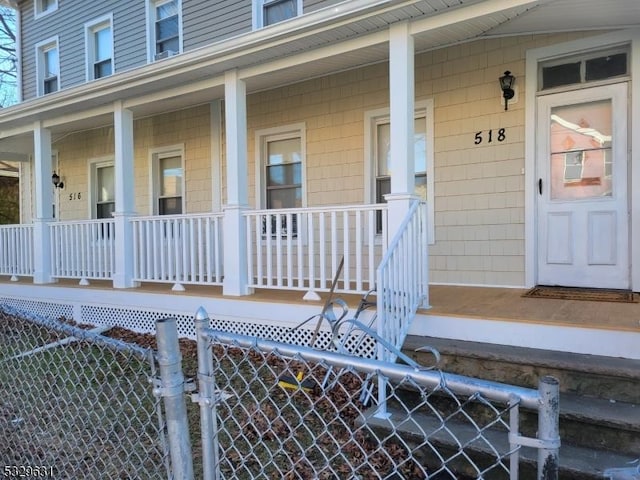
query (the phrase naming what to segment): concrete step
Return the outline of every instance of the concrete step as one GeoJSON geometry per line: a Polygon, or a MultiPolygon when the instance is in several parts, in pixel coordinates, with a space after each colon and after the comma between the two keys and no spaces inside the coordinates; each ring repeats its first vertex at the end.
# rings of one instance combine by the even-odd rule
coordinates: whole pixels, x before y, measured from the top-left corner
{"type": "MultiPolygon", "coordinates": [[[[383,437],[390,431],[395,431],[413,448],[419,450],[416,454],[424,466],[437,470],[442,466],[440,457],[456,456],[446,464],[455,474],[476,477],[478,473],[471,462],[483,469],[488,469],[495,464],[495,452],[490,445],[500,452],[510,451],[506,431],[493,428],[484,430],[482,440],[475,440],[478,431],[467,422],[448,419],[445,430],[436,416],[413,410],[409,416],[404,409],[395,408],[392,401],[388,406],[388,412],[392,414],[387,420],[373,417],[374,408],[365,414],[367,425],[380,433],[383,437]],[[455,455],[457,444],[454,437],[461,443],[468,443],[464,455],[455,455]],[[434,454],[433,449],[425,444],[425,435],[431,445],[437,446],[439,454],[434,454]]],[[[559,458],[560,480],[603,480],[603,474],[607,469],[626,466],[638,457],[633,455],[625,455],[609,451],[589,448],[563,443],[560,449],[559,458]]],[[[523,446],[519,451],[519,473],[522,480],[535,479],[537,472],[537,450],[523,446]]],[[[508,479],[509,475],[501,466],[487,471],[483,478],[490,479],[508,479]]],[[[509,459],[504,459],[504,465],[509,466],[509,459]]]]}
{"type": "MultiPolygon", "coordinates": [[[[414,348],[427,345],[437,348],[443,357],[439,367],[444,371],[504,383],[532,388],[537,388],[538,379],[545,375],[552,375],[560,380],[560,432],[563,445],[585,449],[585,458],[594,458],[599,455],[618,454],[635,459],[640,457],[640,361],[538,350],[422,337],[408,337],[403,350],[420,363],[429,364],[432,360],[431,354],[415,353],[414,348]]],[[[537,427],[537,415],[523,411],[521,420],[523,432],[534,435],[537,427]]]]}
{"type": "Polygon", "coordinates": [[[634,404],[640,404],[640,360],[635,360],[569,353],[445,339],[430,337],[408,336],[403,347],[404,352],[418,361],[428,365],[432,364],[431,354],[415,352],[416,348],[427,345],[435,348],[443,355],[440,367],[443,371],[532,388],[537,388],[538,379],[546,375],[551,375],[559,379],[561,391],[578,395],[634,404]]]}

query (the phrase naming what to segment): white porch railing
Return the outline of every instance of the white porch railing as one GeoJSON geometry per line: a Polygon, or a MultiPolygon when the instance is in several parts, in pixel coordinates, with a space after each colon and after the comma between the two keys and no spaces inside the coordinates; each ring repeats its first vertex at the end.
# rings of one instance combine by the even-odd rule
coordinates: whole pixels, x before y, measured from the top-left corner
{"type": "Polygon", "coordinates": [[[115,271],[115,224],[113,219],[99,219],[100,220],[65,221],[49,223],[51,238],[51,273],[53,278],[78,278],[83,283],[90,279],[111,279],[115,271]]]}
{"type": "Polygon", "coordinates": [[[0,226],[0,274],[5,275],[11,275],[12,279],[16,280],[18,276],[32,276],[34,269],[34,254],[33,231],[33,225],[7,225],[5,226],[0,226]]]}
{"type": "Polygon", "coordinates": [[[383,204],[249,211],[245,213],[248,255],[248,281],[251,288],[261,288],[299,290],[314,292],[328,290],[341,258],[344,258],[344,266],[336,290],[345,293],[364,293],[375,287],[375,270],[386,249],[387,237],[387,206],[383,204]]]}
{"type": "MultiPolygon", "coordinates": [[[[377,334],[400,352],[412,321],[419,307],[428,305],[428,236],[426,203],[416,200],[412,204],[408,213],[391,243],[383,259],[377,269],[377,334]]],[[[379,385],[379,403],[377,415],[385,417],[386,413],[386,380],[381,376],[378,381],[379,385]]],[[[378,356],[381,361],[394,362],[397,355],[379,344],[378,356]]]]}
{"type": "MultiPolygon", "coordinates": [[[[421,305],[428,305],[428,241],[427,214],[426,203],[415,200],[398,232],[392,241],[385,255],[377,269],[377,310],[378,316],[377,329],[380,336],[400,351],[411,323],[421,305]]],[[[386,350],[382,361],[395,361],[395,357],[386,350]]]]}
{"type": "Polygon", "coordinates": [[[136,217],[131,219],[133,229],[134,281],[147,282],[167,282],[174,283],[174,289],[181,290],[183,284],[221,285],[223,273],[222,240],[222,213],[209,213],[168,216],[136,217]]]}

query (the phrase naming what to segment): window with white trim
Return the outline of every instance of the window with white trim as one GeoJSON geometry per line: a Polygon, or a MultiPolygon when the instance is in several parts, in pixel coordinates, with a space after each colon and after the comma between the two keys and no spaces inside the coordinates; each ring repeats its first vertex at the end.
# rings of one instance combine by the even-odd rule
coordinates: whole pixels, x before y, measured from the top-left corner
{"type": "Polygon", "coordinates": [[[36,19],[45,15],[52,13],[58,9],[58,0],[34,0],[34,18],[36,19]]]}
{"type": "MultiPolygon", "coordinates": [[[[365,113],[365,123],[367,130],[365,134],[365,155],[369,162],[365,172],[369,191],[367,201],[375,203],[386,203],[384,196],[391,191],[390,123],[389,109],[381,109],[365,113]]],[[[414,193],[426,201],[429,212],[429,241],[433,243],[434,236],[433,215],[434,211],[433,164],[433,101],[417,101],[414,119],[414,165],[415,187],[414,193]]],[[[376,230],[380,233],[382,228],[382,220],[379,213],[376,230]]]]}
{"type": "Polygon", "coordinates": [[[170,57],[182,51],[182,11],[180,0],[151,0],[148,5],[148,29],[150,61],[157,60],[170,57]]]}
{"type": "Polygon", "coordinates": [[[303,10],[302,0],[254,0],[254,28],[260,28],[275,24],[301,15],[303,10]]]}
{"type": "Polygon", "coordinates": [[[56,38],[37,44],[36,49],[37,90],[38,96],[44,95],[58,91],[60,87],[59,68],[59,59],[58,40],[56,38]]]}
{"type": "Polygon", "coordinates": [[[153,215],[175,215],[182,214],[184,210],[183,198],[184,184],[183,148],[181,146],[169,149],[155,150],[152,154],[152,169],[154,196],[153,215]]]}
{"type": "Polygon", "coordinates": [[[108,76],[113,73],[113,43],[112,22],[111,15],[97,20],[86,25],[85,30],[85,34],[87,61],[86,74],[88,80],[92,80],[108,76]]]}
{"type": "Polygon", "coordinates": [[[101,219],[110,219],[115,209],[115,172],[112,159],[107,161],[97,162],[91,163],[92,187],[92,218],[101,219]]]}
{"type": "MultiPolygon", "coordinates": [[[[258,190],[257,195],[263,208],[272,209],[298,208],[306,206],[305,174],[305,129],[304,124],[295,124],[256,132],[256,143],[259,147],[258,151],[259,159],[256,163],[258,167],[258,190]]],[[[291,229],[294,234],[297,230],[297,223],[294,215],[291,229]]],[[[288,225],[283,225],[283,232],[288,229],[288,225]]]]}

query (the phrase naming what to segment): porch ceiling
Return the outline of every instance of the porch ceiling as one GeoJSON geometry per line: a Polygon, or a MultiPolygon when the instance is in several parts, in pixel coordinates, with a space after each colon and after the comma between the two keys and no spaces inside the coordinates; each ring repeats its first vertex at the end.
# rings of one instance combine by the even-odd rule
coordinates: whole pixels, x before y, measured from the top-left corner
{"type": "Polygon", "coordinates": [[[417,0],[368,2],[356,0],[342,3],[290,21],[129,71],[0,110],[0,152],[29,153],[32,148],[28,141],[5,142],[8,138],[29,132],[37,119],[53,130],[54,139],[67,133],[112,124],[112,102],[121,99],[137,118],[208,102],[224,96],[224,72],[235,67],[246,82],[248,93],[272,88],[388,60],[388,26],[399,21],[410,21],[417,51],[427,51],[480,38],[526,33],[640,26],[640,2],[636,0],[616,0],[616,8],[600,0],[417,0]]]}

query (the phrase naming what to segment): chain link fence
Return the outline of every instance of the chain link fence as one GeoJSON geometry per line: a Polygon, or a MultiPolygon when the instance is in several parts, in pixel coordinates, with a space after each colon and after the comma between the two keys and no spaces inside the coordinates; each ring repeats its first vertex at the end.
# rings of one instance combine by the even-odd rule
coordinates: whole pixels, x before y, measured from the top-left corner
{"type": "MultiPolygon", "coordinates": [[[[202,441],[197,440],[198,459],[195,472],[206,480],[229,479],[339,480],[348,479],[422,479],[447,480],[532,478],[550,480],[558,478],[558,382],[549,376],[542,379],[539,390],[535,390],[483,381],[442,372],[287,344],[213,330],[204,311],[199,310],[196,321],[198,360],[198,391],[192,394],[192,401],[200,406],[200,430],[202,441]],[[386,398],[382,406],[375,391],[380,380],[386,387],[386,398]]],[[[183,431],[169,436],[172,460],[181,472],[192,472],[190,446],[185,443],[187,423],[183,418],[183,431]]],[[[167,365],[174,365],[178,346],[177,334],[158,329],[159,357],[167,358],[167,365]],[[176,341],[163,341],[159,335],[174,336],[176,341]]],[[[174,370],[170,376],[161,378],[168,397],[176,398],[174,370]]],[[[168,329],[171,319],[164,319],[162,330],[168,329]]]]}
{"type": "Polygon", "coordinates": [[[0,309],[0,440],[0,458],[5,476],[47,476],[57,479],[158,479],[167,478],[169,466],[158,401],[148,379],[156,374],[153,350],[99,335],[104,328],[93,329],[62,320],[57,321],[21,314],[6,307],[0,309]]]}

